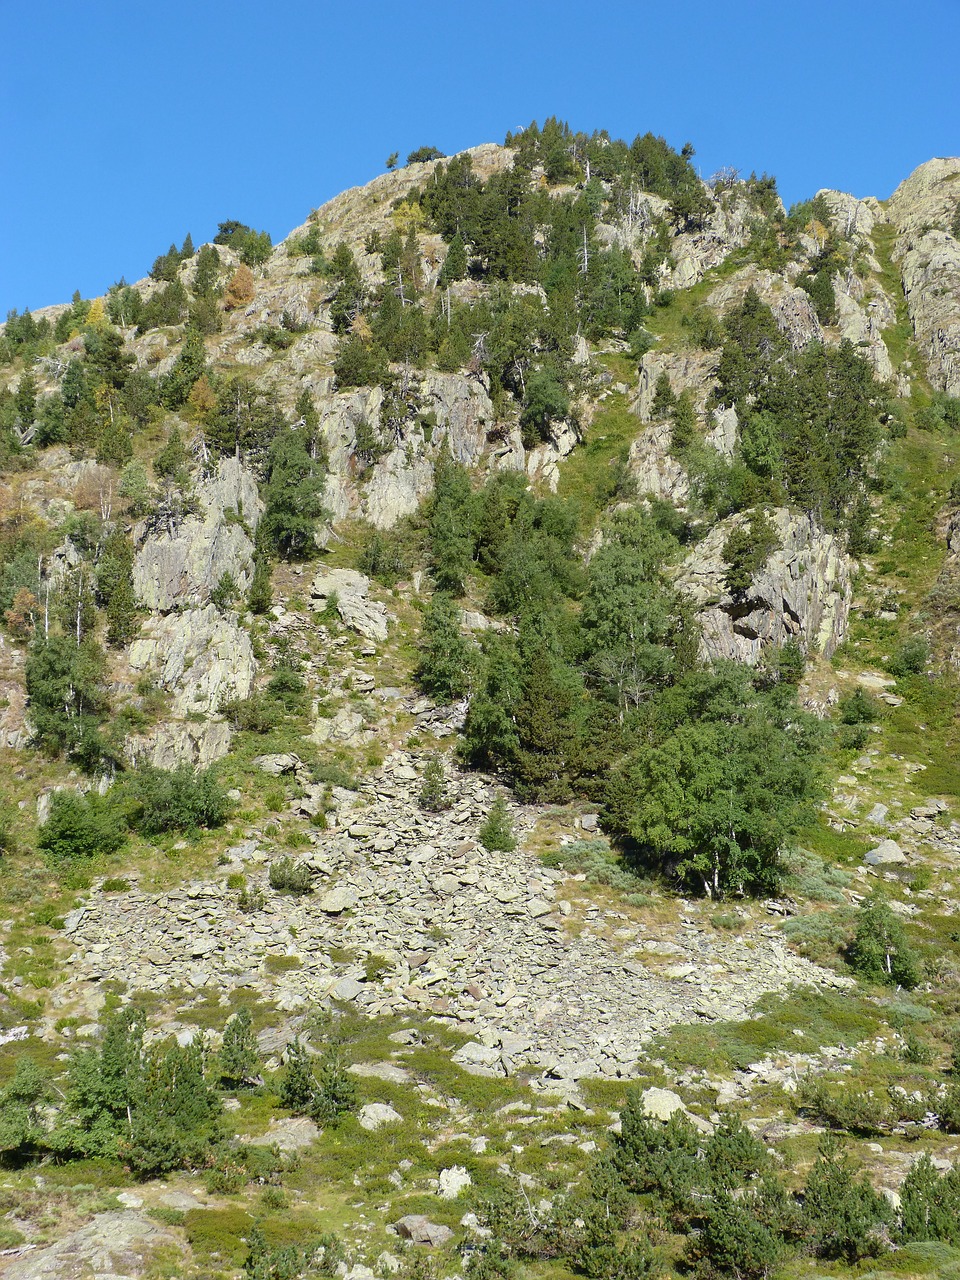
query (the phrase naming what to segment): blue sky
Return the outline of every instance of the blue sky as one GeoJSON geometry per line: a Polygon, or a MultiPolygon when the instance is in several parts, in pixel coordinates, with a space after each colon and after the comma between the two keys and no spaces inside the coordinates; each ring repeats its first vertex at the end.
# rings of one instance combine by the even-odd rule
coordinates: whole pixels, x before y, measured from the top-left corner
{"type": "Polygon", "coordinates": [[[883,197],[927,157],[960,153],[959,1],[815,0],[785,5],[774,0],[570,3],[566,0],[493,0],[473,5],[437,0],[332,4],[324,0],[230,1],[44,0],[4,7],[0,75],[3,176],[0,203],[0,313],[101,293],[118,277],[143,277],[156,255],[190,231],[197,244],[213,235],[220,219],[237,218],[280,238],[336,192],[376,176],[389,153],[432,144],[450,153],[555,113],[579,129],[603,128],[626,139],[651,129],[676,146],[692,140],[704,177],[725,165],[775,174],[788,205],[826,185],[883,197]]]}

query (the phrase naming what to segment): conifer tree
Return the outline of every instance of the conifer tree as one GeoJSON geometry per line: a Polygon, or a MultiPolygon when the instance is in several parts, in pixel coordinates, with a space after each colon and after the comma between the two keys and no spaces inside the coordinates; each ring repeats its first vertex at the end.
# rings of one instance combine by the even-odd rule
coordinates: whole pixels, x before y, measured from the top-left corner
{"type": "Polygon", "coordinates": [[[427,606],[419,646],[419,660],[415,675],[421,688],[439,702],[452,702],[464,696],[469,690],[472,664],[472,649],[461,633],[461,614],[456,602],[448,593],[436,592],[427,606]]]}
{"type": "Polygon", "coordinates": [[[466,248],[463,238],[458,231],[451,242],[438,278],[439,287],[444,288],[449,284],[461,280],[466,276],[468,264],[466,248]]]}
{"type": "Polygon", "coordinates": [[[222,1044],[219,1056],[219,1064],[222,1078],[234,1086],[241,1086],[251,1083],[260,1074],[262,1064],[252,1026],[252,1019],[248,1009],[242,1008],[228,1020],[224,1030],[222,1044]]]}
{"type": "Polygon", "coordinates": [[[492,805],[484,822],[479,829],[478,837],[482,845],[489,851],[509,852],[516,848],[516,841],[506,804],[502,796],[497,796],[492,805]]]}

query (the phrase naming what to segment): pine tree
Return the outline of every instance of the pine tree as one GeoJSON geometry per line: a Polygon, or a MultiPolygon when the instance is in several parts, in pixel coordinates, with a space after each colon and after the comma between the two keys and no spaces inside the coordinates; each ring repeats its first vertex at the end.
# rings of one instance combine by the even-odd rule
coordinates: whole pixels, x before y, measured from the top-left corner
{"type": "Polygon", "coordinates": [[[235,310],[246,305],[253,300],[255,293],[255,280],[252,272],[248,266],[241,264],[237,269],[227,284],[224,296],[224,306],[227,311],[235,310]]]}
{"type": "Polygon", "coordinates": [[[463,592],[473,555],[473,533],[471,525],[472,496],[468,475],[463,467],[454,462],[445,443],[436,464],[434,491],[429,515],[430,570],[438,591],[459,595],[463,592]]]}
{"type": "Polygon", "coordinates": [[[248,605],[252,613],[259,615],[265,614],[270,608],[272,603],[271,576],[271,565],[268,556],[261,552],[256,557],[254,563],[254,571],[248,596],[248,605]]]}
{"type": "Polygon", "coordinates": [[[677,403],[677,397],[673,390],[669,376],[664,369],[659,375],[655,384],[654,396],[651,407],[651,415],[654,420],[659,420],[670,416],[675,410],[677,403]]]}
{"type": "Polygon", "coordinates": [[[206,355],[203,336],[197,328],[189,327],[186,331],[180,353],[170,371],[162,380],[161,391],[163,402],[168,408],[178,408],[185,404],[195,383],[206,371],[206,355]]]}
{"type": "Polygon", "coordinates": [[[252,1020],[249,1010],[242,1008],[226,1023],[219,1058],[221,1077],[232,1085],[241,1086],[251,1083],[260,1074],[262,1064],[256,1040],[252,1030],[252,1020]]]}
{"type": "Polygon", "coordinates": [[[478,836],[481,843],[489,852],[497,851],[510,852],[516,848],[516,841],[505,800],[501,796],[497,796],[492,805],[484,822],[479,829],[478,836]]]}
{"type": "Polygon", "coordinates": [[[295,1114],[309,1114],[317,1091],[317,1082],[306,1047],[302,1045],[299,1039],[295,1039],[287,1048],[283,1074],[281,1078],[279,1092],[281,1104],[295,1114]]]}
{"type": "Polygon", "coordinates": [[[189,460],[189,455],[183,441],[179,428],[174,426],[163,449],[155,456],[153,464],[156,475],[173,480],[177,483],[182,484],[185,476],[189,460]]]}
{"type": "Polygon", "coordinates": [[[355,1081],[337,1055],[328,1052],[321,1063],[316,1087],[309,1109],[309,1114],[317,1123],[336,1126],[345,1115],[357,1108],[358,1093],[355,1081]]]}
{"type": "Polygon", "coordinates": [[[466,276],[468,264],[467,252],[463,238],[458,231],[451,242],[438,278],[438,287],[443,288],[452,283],[461,280],[466,276]]]}
{"type": "Polygon", "coordinates": [[[115,648],[124,648],[135,638],[140,629],[140,616],[132,582],[129,577],[124,577],[118,583],[110,598],[106,610],[108,643],[115,648]]]}
{"type": "Polygon", "coordinates": [[[422,783],[419,795],[419,803],[422,808],[434,812],[439,812],[450,807],[450,801],[445,782],[442,764],[438,755],[434,754],[429,758],[424,769],[422,783]]]}
{"type": "Polygon", "coordinates": [[[461,617],[459,607],[449,594],[436,592],[426,609],[419,647],[420,656],[415,675],[420,687],[439,702],[451,702],[463,697],[469,689],[472,664],[472,649],[461,633],[461,617]]]}
{"type": "Polygon", "coordinates": [[[686,452],[696,440],[697,434],[697,419],[693,404],[692,393],[688,390],[684,390],[678,398],[673,413],[671,440],[671,450],[675,456],[680,456],[686,452]]]}
{"type": "Polygon", "coordinates": [[[36,416],[38,393],[38,385],[36,379],[28,368],[21,375],[14,400],[17,414],[20,421],[21,434],[25,433],[34,424],[36,416]]]}
{"type": "Polygon", "coordinates": [[[263,492],[265,509],[258,531],[262,544],[287,560],[306,559],[317,553],[315,534],[317,523],[329,517],[323,503],[326,480],[321,463],[310,456],[301,430],[286,430],[277,435],[270,444],[267,462],[267,477],[263,492]]]}

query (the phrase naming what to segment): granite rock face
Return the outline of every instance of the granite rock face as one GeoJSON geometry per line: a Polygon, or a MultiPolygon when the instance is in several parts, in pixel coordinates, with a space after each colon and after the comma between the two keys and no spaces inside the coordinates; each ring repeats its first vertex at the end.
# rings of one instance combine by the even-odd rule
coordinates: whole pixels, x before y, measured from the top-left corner
{"type": "Polygon", "coordinates": [[[746,523],[747,517],[739,514],[720,522],[686,559],[677,577],[677,586],[694,602],[702,631],[701,650],[706,660],[725,658],[756,665],[766,645],[780,645],[792,640],[829,657],[845,637],[851,602],[851,565],[836,538],[820,529],[811,517],[778,508],[771,516],[781,545],[774,550],[742,599],[734,599],[724,586],[726,567],[723,557],[724,543],[734,528],[746,523]]]}
{"type": "Polygon", "coordinates": [[[960,199],[960,158],[937,158],[922,165],[896,189],[888,204],[888,214],[898,231],[895,255],[900,265],[908,309],[920,351],[927,361],[928,374],[935,388],[960,397],[960,245],[950,230],[960,199]]]}
{"type": "Polygon", "coordinates": [[[175,1232],[138,1212],[123,1211],[99,1214],[88,1224],[66,1235],[55,1243],[6,1262],[3,1274],[6,1280],[87,1280],[95,1276],[99,1280],[133,1280],[145,1274],[155,1255],[160,1249],[184,1252],[184,1245],[175,1232]]]}
{"type": "Polygon", "coordinates": [[[185,610],[181,613],[154,617],[146,622],[140,635],[130,647],[129,662],[132,669],[153,675],[158,685],[173,694],[171,714],[174,719],[183,719],[194,714],[209,715],[217,712],[225,701],[249,696],[253,685],[255,662],[250,638],[232,615],[221,614],[212,604],[202,608],[185,610]]]}
{"type": "Polygon", "coordinates": [[[253,574],[253,536],[262,511],[255,475],[244,463],[233,456],[221,459],[212,475],[195,486],[199,513],[187,516],[178,527],[147,534],[138,549],[133,566],[134,588],[139,601],[153,611],[166,612],[184,603],[204,604],[225,574],[231,575],[241,592],[248,590],[253,574]]]}

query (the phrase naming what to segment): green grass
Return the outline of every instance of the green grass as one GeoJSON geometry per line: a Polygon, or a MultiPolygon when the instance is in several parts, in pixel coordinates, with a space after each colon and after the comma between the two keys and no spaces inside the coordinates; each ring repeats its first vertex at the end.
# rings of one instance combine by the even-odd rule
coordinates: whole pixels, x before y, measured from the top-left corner
{"type": "Polygon", "coordinates": [[[675,1070],[696,1066],[709,1071],[741,1070],[768,1054],[783,1051],[807,1053],[825,1045],[860,1041],[875,1033],[880,1021],[874,1009],[854,993],[839,994],[802,990],[783,998],[771,994],[759,1001],[760,1016],[741,1023],[727,1022],[678,1026],[651,1042],[649,1053],[675,1070]],[[803,1037],[793,1035],[794,1029],[803,1030],[803,1037]]]}
{"type": "Polygon", "coordinates": [[[642,424],[629,407],[627,397],[620,393],[613,393],[597,412],[587,431],[585,441],[560,464],[559,496],[573,501],[579,506],[581,527],[588,531],[595,523],[598,515],[609,502],[613,470],[641,430],[642,424]]]}

